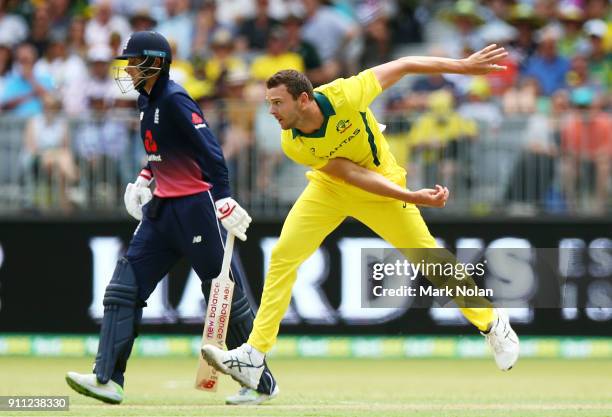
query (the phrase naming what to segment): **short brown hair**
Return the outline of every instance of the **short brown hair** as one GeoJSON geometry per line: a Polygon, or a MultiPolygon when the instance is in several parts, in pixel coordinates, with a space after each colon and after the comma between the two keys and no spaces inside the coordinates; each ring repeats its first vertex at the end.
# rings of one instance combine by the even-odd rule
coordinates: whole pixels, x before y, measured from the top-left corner
{"type": "Polygon", "coordinates": [[[294,70],[280,70],[269,78],[265,84],[268,89],[276,87],[280,85],[285,85],[288,91],[294,99],[297,99],[301,93],[306,92],[310,100],[314,99],[313,86],[309,79],[301,72],[294,70]]]}

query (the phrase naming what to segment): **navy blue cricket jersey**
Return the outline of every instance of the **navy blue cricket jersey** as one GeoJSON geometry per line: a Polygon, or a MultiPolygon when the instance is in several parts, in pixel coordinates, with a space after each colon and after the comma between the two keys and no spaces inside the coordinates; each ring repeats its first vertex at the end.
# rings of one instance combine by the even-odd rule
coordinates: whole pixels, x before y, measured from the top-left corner
{"type": "Polygon", "coordinates": [[[154,177],[156,181],[154,195],[161,197],[175,197],[191,195],[210,190],[215,200],[230,196],[228,171],[220,145],[207,124],[199,107],[189,96],[183,87],[171,80],[167,74],[161,74],[149,95],[142,89],[138,101],[141,124],[141,135],[147,155],[148,161],[147,167],[142,170],[140,174],[148,179],[154,177]]]}

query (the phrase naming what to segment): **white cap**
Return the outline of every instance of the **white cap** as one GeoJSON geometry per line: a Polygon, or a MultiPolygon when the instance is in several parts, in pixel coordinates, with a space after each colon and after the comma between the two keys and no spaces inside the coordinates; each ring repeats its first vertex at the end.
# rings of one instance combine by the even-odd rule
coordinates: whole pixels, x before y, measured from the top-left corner
{"type": "Polygon", "coordinates": [[[95,45],[89,49],[87,54],[87,58],[89,62],[111,62],[113,58],[112,52],[110,47],[105,45],[95,45]]]}
{"type": "Polygon", "coordinates": [[[587,35],[591,36],[595,36],[602,39],[605,35],[608,29],[606,24],[603,20],[599,19],[591,19],[584,24],[584,30],[587,35]]]}
{"type": "Polygon", "coordinates": [[[486,43],[490,43],[501,42],[501,43],[508,42],[516,38],[518,31],[516,28],[500,20],[496,20],[487,24],[481,29],[479,34],[486,43]]]}

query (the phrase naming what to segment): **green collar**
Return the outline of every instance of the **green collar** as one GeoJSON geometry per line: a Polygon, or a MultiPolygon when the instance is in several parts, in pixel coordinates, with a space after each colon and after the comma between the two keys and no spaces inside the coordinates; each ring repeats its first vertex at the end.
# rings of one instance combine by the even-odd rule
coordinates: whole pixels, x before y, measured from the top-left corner
{"type": "Polygon", "coordinates": [[[313,138],[319,138],[324,137],[328,123],[329,117],[336,114],[334,109],[331,103],[327,97],[321,93],[314,91],[314,98],[324,117],[324,120],[320,128],[316,131],[312,133],[306,134],[295,128],[292,128],[292,134],[294,139],[298,136],[313,138]]]}

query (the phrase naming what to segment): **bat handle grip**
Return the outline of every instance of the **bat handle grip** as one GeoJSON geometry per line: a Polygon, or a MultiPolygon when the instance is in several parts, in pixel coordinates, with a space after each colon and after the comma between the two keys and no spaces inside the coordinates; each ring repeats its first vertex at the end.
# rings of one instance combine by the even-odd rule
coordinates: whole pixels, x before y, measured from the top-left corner
{"type": "Polygon", "coordinates": [[[233,251],[235,235],[229,232],[228,231],[226,240],[224,253],[221,270],[220,276],[229,276],[229,272],[233,251]]]}

